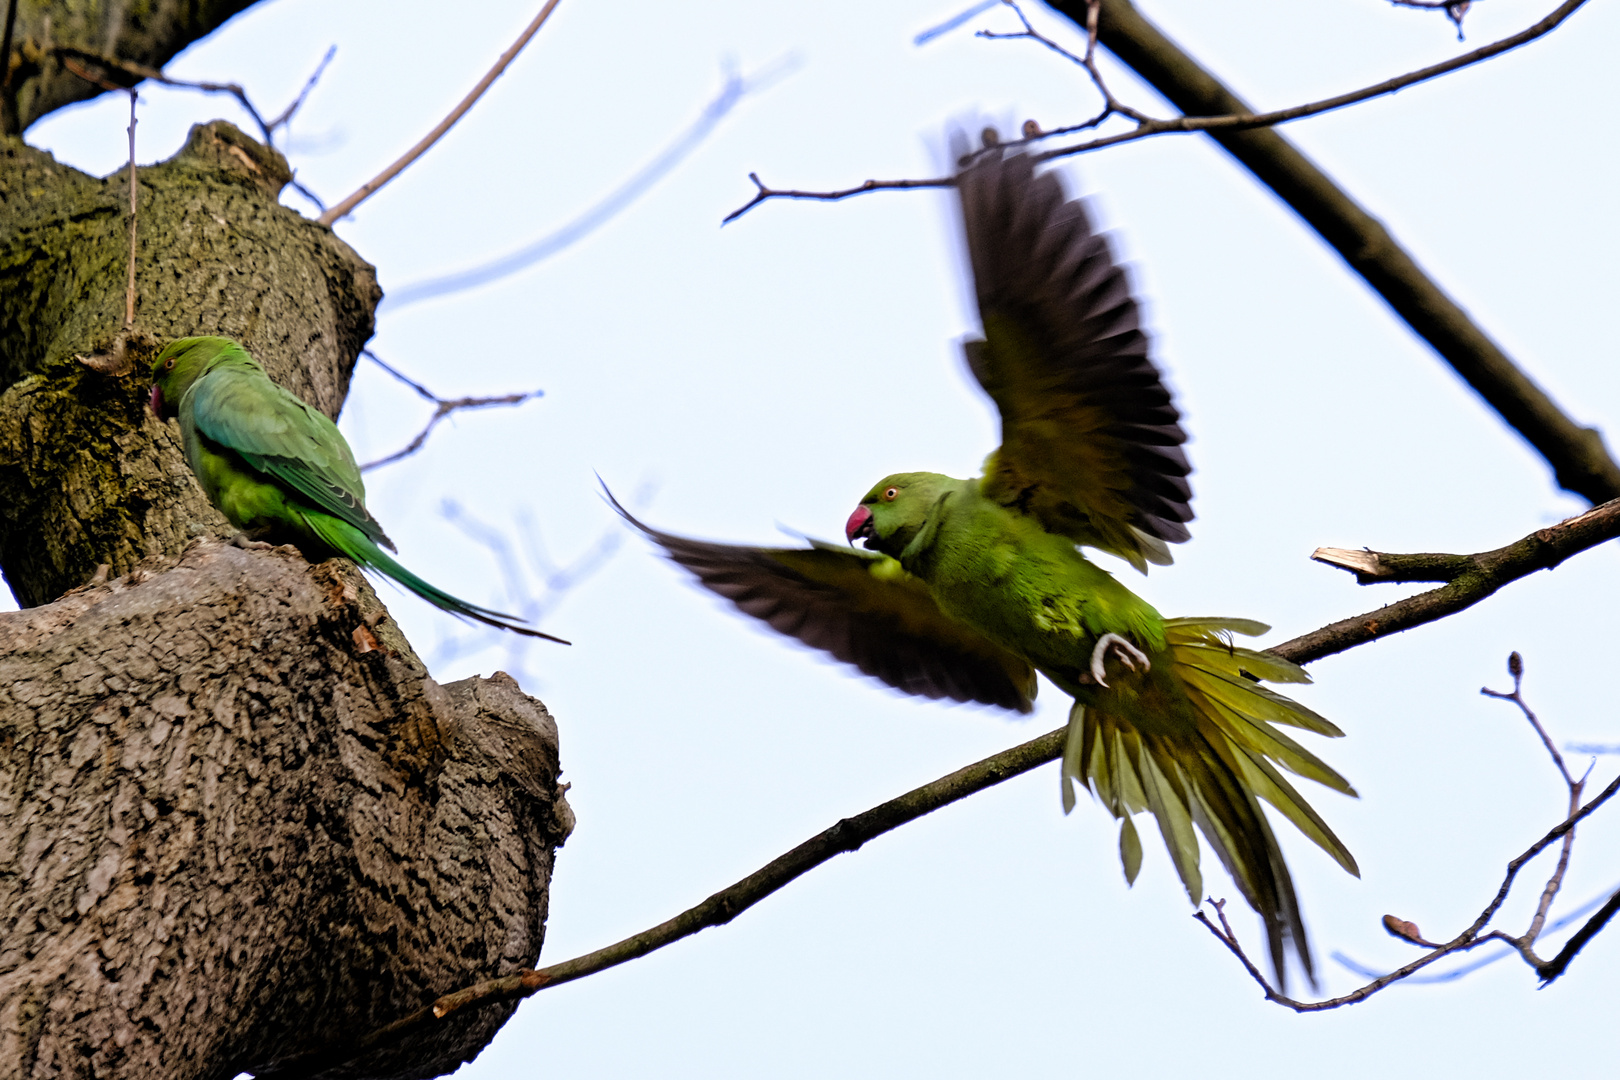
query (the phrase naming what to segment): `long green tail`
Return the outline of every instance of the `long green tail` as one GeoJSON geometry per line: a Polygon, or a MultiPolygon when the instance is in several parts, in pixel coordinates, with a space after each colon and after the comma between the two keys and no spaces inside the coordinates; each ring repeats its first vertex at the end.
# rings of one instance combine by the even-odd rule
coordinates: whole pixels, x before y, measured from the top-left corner
{"type": "Polygon", "coordinates": [[[1191,705],[1195,732],[1148,733],[1093,706],[1073,706],[1061,775],[1065,812],[1075,804],[1073,781],[1088,785],[1121,823],[1120,847],[1127,880],[1135,881],[1143,851],[1130,815],[1146,810],[1153,812],[1178,872],[1194,904],[1203,900],[1196,825],[1265,925],[1278,987],[1285,986],[1285,949],[1291,944],[1314,986],[1313,964],[1291,877],[1258,798],[1269,802],[1352,875],[1360,876],[1353,856],[1278,770],[1277,765],[1348,795],[1356,794],[1344,778],[1275,727],[1278,723],[1336,737],[1344,732],[1310,709],[1260,685],[1258,681],[1310,683],[1304,670],[1281,658],[1231,644],[1230,633],[1257,635],[1270,629],[1261,623],[1236,619],[1171,619],[1164,623],[1172,666],[1191,705]]]}
{"type": "Polygon", "coordinates": [[[327,514],[306,511],[302,515],[303,522],[323,543],[352,560],[362,568],[384,575],[427,602],[450,613],[518,634],[565,644],[570,642],[546,633],[520,625],[520,621],[513,616],[466,602],[428,583],[398,563],[358,529],[346,522],[327,514]]]}

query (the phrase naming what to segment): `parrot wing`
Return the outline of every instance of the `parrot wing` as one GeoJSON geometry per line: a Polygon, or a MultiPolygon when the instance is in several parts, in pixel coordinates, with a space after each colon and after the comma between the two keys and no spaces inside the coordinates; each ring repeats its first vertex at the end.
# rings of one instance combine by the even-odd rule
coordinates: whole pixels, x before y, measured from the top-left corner
{"type": "Polygon", "coordinates": [[[192,422],[203,436],[239,454],[249,465],[310,500],[317,507],[360,530],[367,538],[393,550],[394,546],[364,504],[364,485],[348,444],[330,419],[269,379],[258,367],[222,365],[196,380],[181,407],[189,409],[192,422]]]}
{"type": "Polygon", "coordinates": [[[1179,413],[1152,360],[1125,272],[1115,263],[1107,240],[1096,233],[1081,202],[1067,201],[1057,175],[1036,173],[1030,157],[990,152],[956,176],[984,338],[963,343],[971,372],[999,408],[1003,443],[986,463],[982,489],[987,497],[1035,516],[1047,530],[1123,557],[1145,573],[1147,562],[1165,565],[1172,561],[1166,544],[1188,540],[1191,492],[1179,413]]]}
{"type": "Polygon", "coordinates": [[[702,585],[733,602],[741,611],[906,693],[993,705],[1030,713],[1036,690],[1034,671],[1027,662],[942,612],[924,583],[887,556],[815,542],[807,549],[771,549],[699,541],[660,532],[640,522],[614,500],[614,509],[663,548],[671,559],[692,573],[702,585]]]}

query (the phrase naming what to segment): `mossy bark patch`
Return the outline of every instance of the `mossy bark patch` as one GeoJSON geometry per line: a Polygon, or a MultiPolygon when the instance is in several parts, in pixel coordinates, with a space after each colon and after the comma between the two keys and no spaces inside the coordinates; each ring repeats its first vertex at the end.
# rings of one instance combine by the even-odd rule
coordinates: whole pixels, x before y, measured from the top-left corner
{"type": "Polygon", "coordinates": [[[0,568],[21,605],[41,604],[88,580],[102,562],[120,575],[151,554],[175,554],[196,535],[229,535],[230,526],[205,500],[180,458],[177,433],[146,415],[147,363],[164,340],[194,334],[218,334],[240,339],[278,382],[335,418],[341,407],[359,350],[370,335],[379,292],[374,270],[328,229],[277,203],[276,195],[291,175],[283,159],[225,122],[195,126],[184,149],[166,162],[140,170],[135,371],[116,379],[87,370],[79,358],[107,349],[122,328],[127,267],[127,170],[98,181],[14,139],[0,141],[0,568]]]}

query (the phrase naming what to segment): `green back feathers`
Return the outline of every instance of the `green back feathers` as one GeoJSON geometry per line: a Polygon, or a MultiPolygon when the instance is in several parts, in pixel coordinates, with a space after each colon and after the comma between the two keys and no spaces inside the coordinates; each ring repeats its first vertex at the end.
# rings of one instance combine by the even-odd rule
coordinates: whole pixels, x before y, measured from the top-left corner
{"type": "Polygon", "coordinates": [[[1167,544],[1187,540],[1191,492],[1179,413],[1150,356],[1150,346],[1124,270],[1115,263],[1107,239],[1095,231],[1081,202],[1067,201],[1057,175],[1037,172],[1029,156],[986,153],[956,177],[984,339],[963,345],[968,367],[1001,413],[1002,445],[986,463],[982,489],[989,498],[1033,516],[1049,531],[1126,558],[1139,569],[1172,561],[1167,544]]]}
{"type": "Polygon", "coordinates": [[[165,399],[178,414],[183,428],[189,426],[213,444],[237,453],[248,466],[283,484],[317,508],[355,527],[368,539],[393,549],[392,543],[364,505],[365,492],[361,475],[347,442],[330,419],[269,379],[264,369],[233,340],[207,337],[182,339],[170,344],[154,365],[154,375],[165,399]],[[178,359],[172,371],[162,370],[170,356],[178,359]]]}

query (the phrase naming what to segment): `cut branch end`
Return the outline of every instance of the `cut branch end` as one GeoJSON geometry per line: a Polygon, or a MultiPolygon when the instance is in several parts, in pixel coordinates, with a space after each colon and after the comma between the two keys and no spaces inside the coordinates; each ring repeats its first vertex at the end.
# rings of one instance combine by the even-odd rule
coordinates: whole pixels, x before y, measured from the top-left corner
{"type": "Polygon", "coordinates": [[[1378,554],[1368,549],[1356,550],[1325,547],[1319,547],[1311,555],[1312,560],[1352,572],[1357,576],[1359,582],[1366,583],[1367,580],[1376,580],[1384,575],[1378,554]]]}

